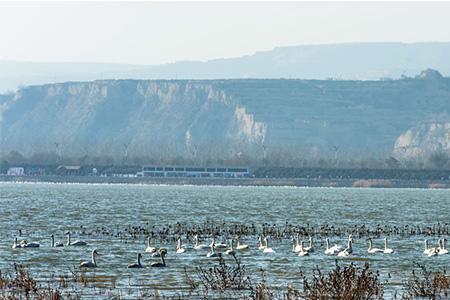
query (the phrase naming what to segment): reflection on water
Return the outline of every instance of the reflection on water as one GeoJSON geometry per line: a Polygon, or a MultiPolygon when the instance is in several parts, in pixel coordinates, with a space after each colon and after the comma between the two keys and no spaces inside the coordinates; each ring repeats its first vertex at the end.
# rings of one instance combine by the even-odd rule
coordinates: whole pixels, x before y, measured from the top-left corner
{"type": "MultiPolygon", "coordinates": [[[[102,227],[115,231],[134,225],[162,227],[167,224],[201,224],[208,221],[230,225],[235,223],[259,226],[264,223],[282,225],[288,222],[295,225],[312,226],[327,224],[337,226],[351,227],[357,225],[375,226],[379,225],[408,226],[449,223],[450,209],[450,191],[443,190],[393,189],[355,189],[263,187],[173,186],[128,185],[52,184],[28,184],[0,183],[0,270],[8,269],[15,262],[27,265],[41,278],[47,278],[53,274],[61,274],[77,267],[81,260],[88,260],[92,249],[97,248],[101,255],[98,259],[98,267],[95,271],[99,279],[103,278],[106,285],[113,279],[117,287],[128,287],[132,285],[144,285],[164,290],[179,291],[186,288],[184,268],[191,272],[195,266],[209,266],[215,262],[205,256],[207,249],[200,251],[189,250],[183,254],[175,254],[175,243],[154,244],[168,248],[167,263],[168,267],[164,269],[147,268],[134,270],[126,269],[127,264],[135,262],[137,252],[144,252],[146,246],[145,235],[125,239],[112,236],[82,234],[102,227]],[[55,234],[55,240],[65,242],[67,231],[71,231],[74,239],[84,239],[89,246],[77,247],[49,248],[51,234],[55,234]],[[41,247],[34,249],[11,249],[12,243],[20,228],[22,235],[18,238],[41,243],[41,247]]],[[[324,242],[320,237],[316,238],[316,251],[310,257],[298,257],[292,253],[289,239],[270,239],[275,254],[263,254],[257,247],[257,236],[245,236],[241,241],[253,247],[248,251],[238,253],[239,257],[256,279],[260,279],[260,268],[266,271],[266,279],[274,286],[286,286],[287,282],[298,284],[300,271],[306,272],[317,266],[327,270],[335,266],[334,258],[323,254],[324,242]]],[[[450,255],[428,258],[423,255],[423,236],[403,236],[395,235],[390,237],[390,245],[396,252],[392,255],[368,255],[366,238],[355,238],[353,258],[358,262],[368,261],[373,267],[382,271],[384,275],[390,274],[394,285],[402,282],[416,261],[433,268],[444,267],[450,263],[450,255]]],[[[144,254],[142,262],[146,266],[160,259],[144,254]]],[[[331,237],[331,243],[346,244],[345,237],[331,237]]],[[[374,246],[383,248],[382,237],[374,240],[374,246]]],[[[431,236],[429,241],[436,246],[439,236],[431,236]]]]}

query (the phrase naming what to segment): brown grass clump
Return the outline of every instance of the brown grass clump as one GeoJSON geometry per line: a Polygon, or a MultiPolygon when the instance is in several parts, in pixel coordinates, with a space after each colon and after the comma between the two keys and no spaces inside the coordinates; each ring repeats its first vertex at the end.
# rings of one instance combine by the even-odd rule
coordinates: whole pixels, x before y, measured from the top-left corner
{"type": "Polygon", "coordinates": [[[335,300],[362,299],[383,299],[383,285],[380,281],[378,272],[375,272],[370,269],[368,264],[365,264],[363,268],[358,268],[352,264],[348,266],[340,267],[336,260],[336,266],[334,270],[324,274],[317,268],[313,270],[312,279],[308,280],[305,276],[303,280],[303,299],[316,300],[326,300],[331,299],[335,300]]]}
{"type": "Polygon", "coordinates": [[[421,265],[417,265],[419,271],[413,270],[411,278],[404,283],[404,287],[405,291],[403,295],[403,299],[428,299],[432,300],[437,299],[448,299],[450,292],[450,279],[446,276],[446,272],[432,272],[427,270],[425,266],[421,265]]]}

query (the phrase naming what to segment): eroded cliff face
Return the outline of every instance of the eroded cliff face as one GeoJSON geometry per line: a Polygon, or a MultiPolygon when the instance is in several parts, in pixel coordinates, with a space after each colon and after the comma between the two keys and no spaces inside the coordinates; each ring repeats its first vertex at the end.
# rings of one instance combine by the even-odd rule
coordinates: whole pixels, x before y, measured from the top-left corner
{"type": "Polygon", "coordinates": [[[299,157],[363,156],[395,152],[408,147],[411,155],[439,147],[448,147],[444,136],[450,119],[450,79],[439,76],[425,76],[416,78],[380,81],[292,80],[214,80],[210,81],[180,80],[169,81],[157,80],[111,80],[87,82],[74,82],[26,87],[13,94],[0,96],[1,152],[6,153],[14,150],[26,155],[41,152],[56,152],[64,156],[102,155],[118,156],[177,157],[175,156],[213,158],[244,154],[255,159],[261,159],[264,151],[275,152],[281,149],[299,157]],[[418,124],[436,124],[421,130],[411,130],[418,124]]]}
{"type": "Polygon", "coordinates": [[[188,82],[150,81],[99,81],[86,83],[68,83],[31,87],[20,90],[14,96],[3,108],[2,131],[2,151],[16,150],[28,156],[35,152],[62,151],[68,156],[93,155],[122,155],[125,150],[131,155],[159,155],[166,154],[186,156],[204,152],[222,154],[238,149],[247,150],[264,140],[265,133],[264,124],[254,120],[252,116],[223,90],[207,83],[188,82]]]}
{"type": "Polygon", "coordinates": [[[431,122],[433,123],[422,123],[408,130],[399,136],[396,141],[394,147],[394,154],[397,158],[404,159],[424,158],[435,153],[450,153],[450,122],[445,122],[437,123],[431,122]]]}

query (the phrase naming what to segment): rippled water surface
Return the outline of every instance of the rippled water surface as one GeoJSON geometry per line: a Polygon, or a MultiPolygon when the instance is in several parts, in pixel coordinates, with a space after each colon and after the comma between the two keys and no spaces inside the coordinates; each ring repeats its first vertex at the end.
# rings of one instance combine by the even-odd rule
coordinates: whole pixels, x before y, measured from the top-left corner
{"type": "MultiPolygon", "coordinates": [[[[96,247],[101,254],[95,273],[115,280],[118,287],[146,285],[162,290],[181,291],[187,287],[183,270],[192,271],[195,266],[210,266],[216,262],[205,256],[207,250],[201,251],[188,250],[185,254],[175,254],[175,244],[163,244],[168,248],[167,269],[146,268],[139,270],[127,270],[125,265],[135,261],[136,252],[144,252],[146,245],[145,236],[127,239],[101,235],[83,234],[82,225],[86,234],[100,227],[116,230],[138,225],[158,228],[170,223],[202,224],[206,221],[230,224],[255,224],[258,228],[264,223],[276,224],[282,227],[286,222],[302,226],[314,226],[326,224],[350,228],[355,225],[375,226],[379,225],[404,226],[450,223],[450,190],[392,189],[376,189],[257,187],[179,186],[59,184],[32,184],[0,183],[0,270],[8,269],[15,262],[29,266],[34,273],[45,279],[51,274],[62,274],[77,267],[80,261],[90,259],[90,251],[96,247]],[[54,233],[57,241],[65,241],[65,231],[73,232],[73,239],[84,239],[89,245],[82,247],[49,248],[50,235],[54,233]],[[41,243],[41,247],[34,249],[12,249],[13,240],[20,228],[23,234],[18,238],[41,243]]],[[[247,236],[242,240],[253,248],[238,255],[257,281],[259,277],[258,269],[266,269],[268,281],[275,286],[284,286],[288,283],[299,283],[299,270],[306,272],[316,266],[326,269],[334,267],[334,258],[323,255],[323,238],[316,237],[315,254],[303,258],[291,253],[289,239],[271,240],[275,253],[270,255],[257,250],[256,236],[247,236]]],[[[392,255],[368,255],[366,238],[355,238],[353,258],[366,259],[373,267],[382,271],[385,277],[389,272],[393,284],[400,284],[409,273],[415,261],[434,268],[444,267],[450,265],[450,254],[428,258],[423,255],[423,236],[408,236],[392,235],[389,244],[396,252],[392,255]]],[[[331,237],[333,243],[345,244],[345,237],[331,237]]],[[[144,255],[143,262],[146,266],[157,259],[144,255]]],[[[374,240],[375,247],[383,247],[382,237],[374,240]]],[[[430,243],[436,245],[439,236],[429,236],[430,243]]],[[[205,238],[204,243],[210,243],[209,238],[205,238]]]]}

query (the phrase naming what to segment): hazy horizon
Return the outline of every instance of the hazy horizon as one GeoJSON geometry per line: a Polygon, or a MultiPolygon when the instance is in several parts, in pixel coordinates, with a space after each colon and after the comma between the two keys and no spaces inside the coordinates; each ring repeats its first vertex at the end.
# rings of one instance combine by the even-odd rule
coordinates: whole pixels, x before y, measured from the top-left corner
{"type": "Polygon", "coordinates": [[[450,3],[440,2],[429,3],[413,2],[336,2],[332,3],[296,2],[230,2],[201,3],[153,2],[63,2],[26,3],[0,2],[0,33],[5,47],[0,48],[0,61],[50,62],[72,62],[156,65],[182,61],[205,61],[223,58],[233,58],[287,46],[377,42],[397,42],[406,43],[450,41],[450,32],[439,29],[450,28],[450,20],[447,16],[450,8],[450,3]]]}

